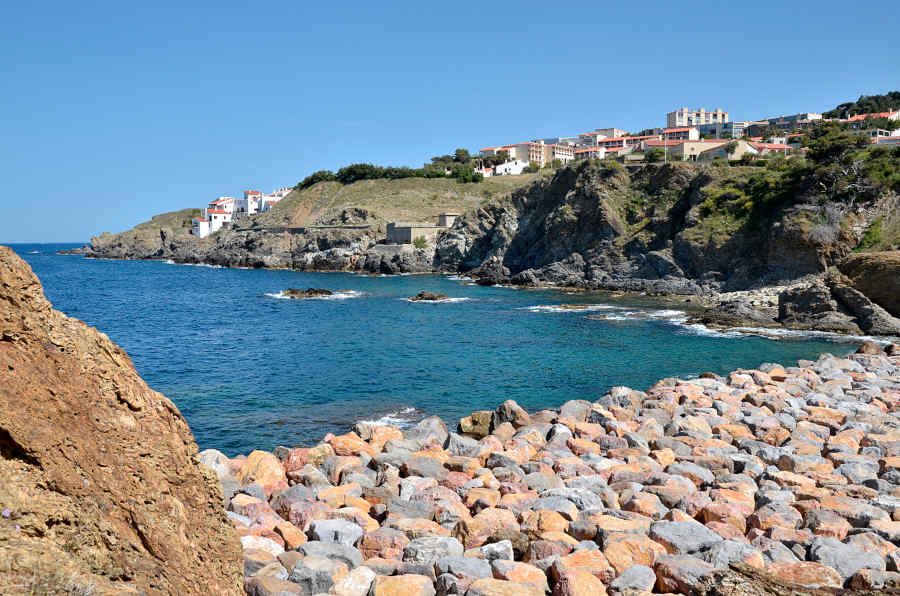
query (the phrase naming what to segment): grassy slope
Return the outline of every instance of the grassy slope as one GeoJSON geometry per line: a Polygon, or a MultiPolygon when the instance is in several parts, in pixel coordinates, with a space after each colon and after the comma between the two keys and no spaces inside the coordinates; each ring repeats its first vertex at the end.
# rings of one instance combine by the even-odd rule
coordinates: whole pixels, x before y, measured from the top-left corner
{"type": "Polygon", "coordinates": [[[479,205],[486,200],[506,194],[535,180],[537,175],[526,175],[489,178],[480,183],[461,184],[451,179],[434,179],[412,178],[396,180],[366,180],[345,186],[335,182],[323,182],[302,191],[294,191],[281,201],[269,212],[259,215],[256,220],[260,226],[302,226],[311,224],[328,212],[345,208],[356,207],[373,212],[377,218],[386,221],[430,221],[441,212],[453,212],[462,213],[479,205]]]}
{"type": "Polygon", "coordinates": [[[135,226],[134,230],[169,228],[175,230],[182,228],[190,228],[192,218],[201,216],[202,210],[198,208],[189,208],[177,211],[165,213],[153,216],[150,221],[144,222],[135,226]]]}

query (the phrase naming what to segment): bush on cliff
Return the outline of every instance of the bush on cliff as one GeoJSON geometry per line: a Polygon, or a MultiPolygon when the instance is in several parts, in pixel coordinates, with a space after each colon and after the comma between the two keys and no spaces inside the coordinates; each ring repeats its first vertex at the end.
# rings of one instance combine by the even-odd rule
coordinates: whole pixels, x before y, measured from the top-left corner
{"type": "Polygon", "coordinates": [[[310,187],[320,182],[331,181],[336,181],[346,185],[363,180],[419,178],[453,178],[464,183],[483,181],[483,177],[480,173],[476,172],[470,163],[458,163],[452,162],[445,166],[428,165],[422,168],[396,167],[387,167],[364,163],[351,164],[340,169],[335,173],[328,170],[320,170],[310,175],[296,185],[295,189],[302,190],[310,187]]]}

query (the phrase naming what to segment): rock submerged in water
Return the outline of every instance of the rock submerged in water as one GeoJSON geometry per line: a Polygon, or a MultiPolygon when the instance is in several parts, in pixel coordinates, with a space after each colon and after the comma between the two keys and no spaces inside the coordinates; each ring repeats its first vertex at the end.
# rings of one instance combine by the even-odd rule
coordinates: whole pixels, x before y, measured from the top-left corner
{"type": "MultiPolygon", "coordinates": [[[[249,593],[259,593],[260,576],[274,573],[288,578],[280,589],[301,577],[295,570],[308,569],[336,594],[581,594],[625,594],[633,590],[723,595],[739,584],[743,595],[810,594],[815,586],[882,589],[900,584],[900,347],[867,344],[846,359],[827,355],[789,367],[770,364],[721,376],[709,372],[693,380],[663,379],[644,392],[617,386],[595,401],[573,400],[556,409],[529,413],[511,400],[460,419],[456,434],[433,416],[408,429],[360,424],[343,436],[328,435],[315,448],[279,448],[264,477],[293,485],[256,498],[241,494],[231,501],[232,521],[240,534],[270,541],[246,545],[249,593]],[[282,566],[259,567],[260,545],[277,550],[294,531],[306,540],[298,550],[277,555],[282,566]]],[[[233,458],[224,465],[216,454],[204,458],[248,481],[262,473],[250,458],[233,458]]]]}
{"type": "Polygon", "coordinates": [[[329,296],[334,295],[333,291],[321,288],[307,288],[306,290],[300,289],[290,288],[283,292],[284,296],[295,299],[299,299],[329,296]]]}
{"type": "Polygon", "coordinates": [[[449,297],[442,293],[433,293],[422,290],[416,295],[408,299],[411,301],[440,301],[449,299],[449,297]]]}

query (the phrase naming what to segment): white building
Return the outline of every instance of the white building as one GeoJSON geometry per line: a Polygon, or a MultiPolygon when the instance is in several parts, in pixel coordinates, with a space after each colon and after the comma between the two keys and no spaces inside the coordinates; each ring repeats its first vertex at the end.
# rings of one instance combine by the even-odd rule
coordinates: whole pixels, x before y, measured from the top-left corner
{"type": "Polygon", "coordinates": [[[606,147],[585,147],[576,150],[575,155],[576,159],[602,159],[606,157],[606,147]]]}
{"type": "Polygon", "coordinates": [[[700,136],[699,130],[695,127],[680,127],[678,128],[667,128],[663,130],[662,136],[664,140],[683,140],[694,141],[699,140],[700,136]]]}
{"type": "Polygon", "coordinates": [[[210,228],[209,221],[203,217],[199,218],[193,218],[192,222],[191,233],[192,234],[200,238],[206,238],[210,233],[210,228]]]}
{"type": "Polygon", "coordinates": [[[707,111],[704,107],[697,110],[692,110],[685,107],[666,114],[666,118],[667,128],[691,127],[704,124],[723,123],[730,121],[729,113],[719,109],[707,111]]]}
{"type": "Polygon", "coordinates": [[[191,233],[201,238],[205,237],[218,231],[226,224],[232,224],[235,204],[235,199],[232,197],[220,197],[216,200],[209,203],[203,214],[203,218],[195,218],[192,222],[192,226],[191,233]]]}
{"type": "Polygon", "coordinates": [[[262,204],[262,193],[257,190],[244,190],[242,198],[235,199],[234,205],[233,216],[235,220],[258,213],[262,204]]]}
{"type": "Polygon", "coordinates": [[[628,133],[625,130],[616,128],[599,128],[594,131],[599,133],[606,137],[621,137],[626,135],[628,133]]]}
{"type": "Polygon", "coordinates": [[[528,162],[523,160],[515,159],[496,166],[494,168],[494,175],[520,175],[528,165],[528,162]]]}

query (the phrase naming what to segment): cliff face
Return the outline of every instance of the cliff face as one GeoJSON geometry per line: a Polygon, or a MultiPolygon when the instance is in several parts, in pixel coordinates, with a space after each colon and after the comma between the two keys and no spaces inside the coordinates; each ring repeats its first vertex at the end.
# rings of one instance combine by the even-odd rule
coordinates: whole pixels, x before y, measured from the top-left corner
{"type": "Polygon", "coordinates": [[[850,252],[875,217],[897,205],[897,197],[891,192],[853,212],[838,212],[832,204],[810,203],[760,208],[745,192],[758,191],[761,168],[697,166],[685,163],[627,169],[617,164],[582,163],[558,170],[557,174],[466,214],[438,244],[436,261],[442,270],[506,270],[512,283],[551,283],[594,288],[686,294],[735,290],[822,273],[850,252]]]}
{"type": "Polygon", "coordinates": [[[478,184],[463,184],[447,179],[366,180],[347,185],[326,181],[304,190],[292,192],[268,212],[241,219],[230,228],[201,240],[189,234],[191,209],[160,215],[120,234],[106,234],[93,238],[84,251],[87,256],[124,259],[171,259],[177,262],[247,267],[293,268],[301,270],[362,271],[387,274],[429,272],[434,266],[434,245],[424,249],[385,247],[377,243],[385,237],[386,224],[390,221],[432,221],[441,212],[464,212],[475,208],[487,198],[503,195],[534,180],[534,175],[492,178],[478,184]]]}
{"type": "Polygon", "coordinates": [[[122,593],[240,594],[242,570],[240,544],[221,507],[222,493],[212,472],[197,464],[197,448],[186,422],[170,400],[149,388],[136,372],[127,354],[101,333],[52,309],[31,269],[8,248],[0,247],[0,517],[0,586],[2,593],[122,593]]]}
{"type": "Polygon", "coordinates": [[[896,317],[900,317],[900,251],[884,251],[880,252],[855,254],[842,261],[838,266],[842,273],[848,276],[856,289],[862,292],[890,313],[896,317]]]}

